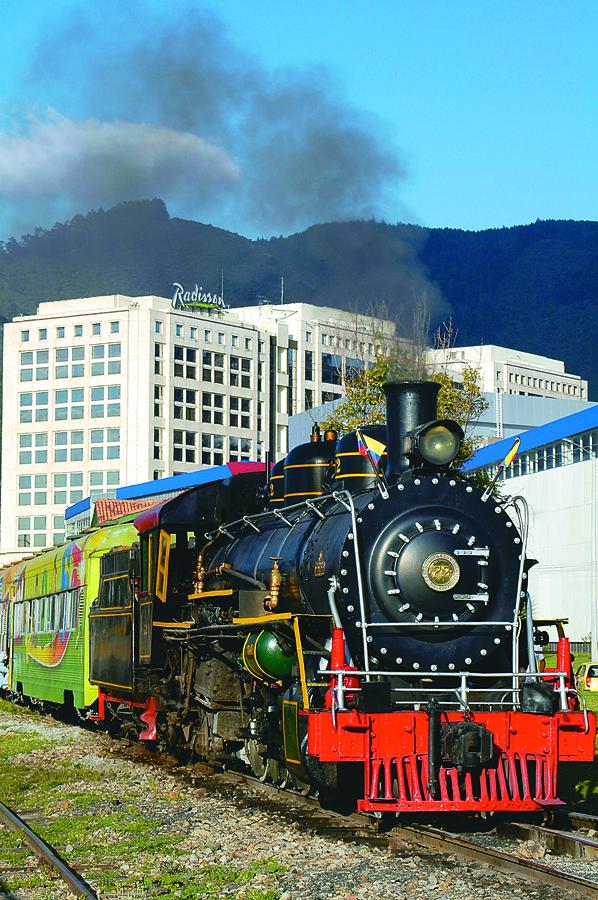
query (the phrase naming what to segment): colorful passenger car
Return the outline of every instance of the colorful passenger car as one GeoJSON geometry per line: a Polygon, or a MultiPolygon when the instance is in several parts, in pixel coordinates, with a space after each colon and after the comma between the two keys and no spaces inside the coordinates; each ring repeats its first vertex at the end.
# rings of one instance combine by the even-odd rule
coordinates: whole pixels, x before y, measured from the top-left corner
{"type": "Polygon", "coordinates": [[[6,638],[9,660],[9,690],[19,696],[50,703],[71,705],[82,710],[91,707],[97,699],[97,688],[89,683],[89,658],[88,615],[90,606],[98,596],[101,558],[115,547],[131,547],[138,533],[132,524],[115,524],[82,535],[74,540],[3,569],[0,573],[3,619],[7,623],[6,638]]]}

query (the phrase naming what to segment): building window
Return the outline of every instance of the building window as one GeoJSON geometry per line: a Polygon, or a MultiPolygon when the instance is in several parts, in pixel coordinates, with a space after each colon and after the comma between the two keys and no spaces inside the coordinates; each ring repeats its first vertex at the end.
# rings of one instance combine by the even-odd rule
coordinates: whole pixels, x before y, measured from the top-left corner
{"type": "Polygon", "coordinates": [[[92,326],[92,335],[96,336],[101,334],[101,323],[93,323],[92,326]]]}
{"type": "Polygon", "coordinates": [[[183,325],[180,323],[176,323],[175,328],[175,336],[178,337],[182,337],[183,335],[183,325]]]}
{"type": "Polygon", "coordinates": [[[21,342],[29,342],[30,338],[30,331],[27,329],[21,331],[21,342]]]}
{"type": "Polygon", "coordinates": [[[219,332],[217,336],[217,341],[219,345],[225,345],[225,335],[226,334],[219,332]]]}
{"type": "Polygon", "coordinates": [[[19,423],[30,423],[35,420],[37,422],[48,422],[48,391],[37,391],[35,392],[20,393],[19,398],[19,423]]]}
{"type": "Polygon", "coordinates": [[[120,360],[121,352],[121,343],[116,343],[107,345],[101,344],[93,345],[91,349],[92,360],[91,371],[91,376],[102,376],[105,374],[120,374],[121,370],[121,364],[120,360]],[[107,364],[104,364],[107,356],[107,364]]]}
{"type": "Polygon", "coordinates": [[[201,461],[203,465],[222,465],[224,461],[224,436],[222,435],[204,433],[202,436],[202,457],[201,461]]]}
{"type": "Polygon", "coordinates": [[[40,328],[38,333],[39,339],[40,340],[46,340],[47,338],[47,328],[40,328]]]}
{"type": "Polygon", "coordinates": [[[231,346],[234,348],[238,348],[239,344],[239,340],[238,335],[233,334],[231,338],[231,346]]]}
{"type": "Polygon", "coordinates": [[[174,388],[174,419],[185,419],[189,421],[196,421],[197,392],[192,389],[174,388]]]}
{"type": "MultiPolygon", "coordinates": [[[[32,453],[33,437],[31,433],[27,433],[18,435],[18,444],[19,448],[18,459],[19,465],[31,465],[33,457],[32,453]]],[[[22,487],[21,482],[21,478],[19,478],[19,487],[22,487]]]]}
{"type": "Polygon", "coordinates": [[[74,419],[82,419],[84,416],[84,388],[74,388],[70,390],[70,400],[69,398],[69,389],[54,390],[54,396],[55,404],[54,417],[56,421],[63,421],[69,418],[74,419]]]}
{"type": "Polygon", "coordinates": [[[65,538],[64,523],[64,516],[53,516],[53,528],[52,541],[55,546],[63,542],[65,538]]]}
{"type": "Polygon", "coordinates": [[[74,336],[77,337],[81,337],[83,333],[83,328],[82,324],[76,324],[74,327],[74,336]]]}
{"type": "Polygon", "coordinates": [[[154,345],[154,375],[164,375],[164,345],[156,342],[154,345]]]}
{"type": "Polygon", "coordinates": [[[96,387],[91,388],[91,418],[115,417],[120,416],[121,411],[120,402],[113,402],[120,400],[121,390],[120,385],[112,385],[108,386],[96,387]]]}
{"type": "Polygon", "coordinates": [[[120,322],[118,321],[112,321],[114,322],[110,322],[110,333],[115,334],[120,332],[120,322]]]}
{"type": "Polygon", "coordinates": [[[154,330],[156,334],[160,334],[163,333],[163,325],[162,321],[156,320],[154,324],[154,330]]]}
{"type": "Polygon", "coordinates": [[[82,361],[85,357],[85,349],[82,345],[70,348],[57,348],[55,351],[55,378],[60,379],[71,377],[76,378],[84,376],[84,366],[82,361]],[[72,360],[71,366],[68,365],[69,359],[72,360]]]}
{"type": "Polygon", "coordinates": [[[309,410],[313,408],[314,398],[314,393],[312,389],[307,389],[306,387],[304,398],[304,405],[306,410],[309,410]]]}
{"type": "Polygon", "coordinates": [[[184,347],[180,345],[174,345],[174,376],[194,380],[196,380],[197,374],[196,364],[197,362],[197,352],[196,348],[184,347]]]}
{"type": "Polygon", "coordinates": [[[337,385],[342,385],[342,361],[340,356],[326,353],[322,353],[322,367],[321,378],[322,382],[337,385]]]}
{"type": "Polygon", "coordinates": [[[56,328],[56,335],[57,339],[64,339],[65,335],[65,328],[64,326],[60,326],[56,328]]]}
{"type": "Polygon", "coordinates": [[[96,471],[90,472],[89,480],[90,488],[93,488],[93,492],[96,496],[119,485],[120,478],[120,474],[118,470],[111,470],[106,472],[102,471],[96,471]]]}
{"type": "MultiPolygon", "coordinates": [[[[33,457],[34,464],[46,464],[48,460],[48,432],[40,432],[33,435],[34,442],[33,457]]],[[[21,459],[21,455],[31,457],[31,450],[25,450],[19,453],[19,463],[28,464],[25,458],[21,459]]],[[[19,438],[19,443],[24,442],[27,438],[31,439],[32,435],[21,435],[19,438]]],[[[28,446],[31,447],[31,441],[28,441],[28,446]]],[[[31,462],[30,457],[28,461],[31,462]]]]}
{"type": "Polygon", "coordinates": [[[250,439],[245,438],[229,437],[229,459],[232,461],[247,460],[251,460],[251,451],[252,443],[250,439]]]}
{"type": "Polygon", "coordinates": [[[67,473],[55,473],[53,477],[53,500],[54,504],[66,504],[67,500],[67,473]]]}
{"type": "Polygon", "coordinates": [[[163,409],[164,387],[160,385],[154,385],[154,417],[163,417],[163,409]]]}
{"type": "MultiPolygon", "coordinates": [[[[34,356],[33,351],[20,352],[20,382],[28,382],[33,380],[33,371],[34,356]]],[[[48,380],[48,372],[49,350],[37,350],[35,356],[35,380],[48,380]]]]}
{"type": "Polygon", "coordinates": [[[238,427],[248,429],[252,426],[250,424],[251,402],[249,398],[230,397],[230,406],[229,423],[231,427],[238,427]]]}
{"type": "Polygon", "coordinates": [[[313,381],[313,351],[305,351],[304,357],[305,379],[309,381],[313,381]]]}
{"type": "Polygon", "coordinates": [[[223,425],[224,395],[208,392],[202,392],[202,422],[217,425],[223,425]]]}
{"type": "Polygon", "coordinates": [[[244,346],[246,351],[251,351],[252,349],[252,338],[245,337],[244,342],[244,346]]]}
{"type": "Polygon", "coordinates": [[[209,343],[211,343],[212,339],[212,334],[211,330],[205,329],[204,332],[204,342],[209,343]]]}
{"type": "Polygon", "coordinates": [[[196,463],[196,448],[197,436],[196,432],[192,432],[175,429],[173,433],[173,461],[177,462],[196,463]]]}
{"type": "Polygon", "coordinates": [[[224,354],[220,353],[213,353],[209,351],[203,351],[202,358],[202,380],[205,382],[213,382],[219,384],[224,384],[224,354]]]}
{"type": "Polygon", "coordinates": [[[19,516],[17,519],[17,542],[19,547],[46,547],[46,516],[40,516],[26,517],[19,516]]]}
{"type": "Polygon", "coordinates": [[[154,428],[154,439],[153,458],[156,460],[162,460],[162,451],[163,429],[159,428],[154,428]]]}
{"type": "Polygon", "coordinates": [[[106,459],[120,459],[120,428],[106,428],[104,429],[92,429],[90,435],[90,460],[95,461],[106,459]]]}
{"type": "Polygon", "coordinates": [[[248,389],[251,387],[251,360],[248,358],[240,358],[236,356],[231,356],[229,364],[230,366],[230,385],[236,387],[240,387],[248,389]]]}

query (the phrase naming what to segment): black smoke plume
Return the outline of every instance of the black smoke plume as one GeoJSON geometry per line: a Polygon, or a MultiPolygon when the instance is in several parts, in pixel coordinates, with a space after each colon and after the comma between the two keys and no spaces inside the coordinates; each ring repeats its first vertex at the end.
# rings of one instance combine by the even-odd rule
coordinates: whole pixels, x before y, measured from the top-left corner
{"type": "MultiPolygon", "coordinates": [[[[246,222],[254,233],[287,232],[319,221],[394,215],[398,212],[395,191],[403,175],[401,161],[379,123],[347,104],[324,69],[269,71],[254,55],[231,42],[219,20],[199,4],[177,3],[158,14],[145,3],[109,4],[111,16],[105,16],[106,4],[74,5],[66,24],[50,23],[37,49],[29,79],[57,86],[57,101],[50,120],[54,130],[63,125],[77,172],[68,189],[69,212],[91,206],[162,194],[176,212],[203,218],[215,217],[220,226],[246,222]],[[131,130],[142,125],[149,131],[140,141],[131,130]],[[61,85],[68,83],[68,95],[60,100],[61,85]]],[[[49,154],[46,170],[38,159],[32,185],[47,199],[59,201],[59,192],[67,186],[69,165],[59,167],[59,181],[50,174],[56,163],[49,154]]],[[[36,119],[20,137],[34,159],[47,121],[36,119]]],[[[13,162],[19,148],[12,147],[13,162]]]]}

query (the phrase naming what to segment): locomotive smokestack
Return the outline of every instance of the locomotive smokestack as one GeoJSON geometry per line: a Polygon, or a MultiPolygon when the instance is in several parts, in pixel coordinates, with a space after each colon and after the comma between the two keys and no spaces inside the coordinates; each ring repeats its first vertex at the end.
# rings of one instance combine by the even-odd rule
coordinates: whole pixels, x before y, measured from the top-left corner
{"type": "Polygon", "coordinates": [[[384,383],[383,388],[386,397],[387,411],[387,445],[388,461],[386,471],[386,478],[389,483],[394,483],[409,466],[408,458],[403,455],[403,443],[406,434],[421,425],[437,418],[437,398],[440,386],[437,382],[406,382],[384,383]]]}

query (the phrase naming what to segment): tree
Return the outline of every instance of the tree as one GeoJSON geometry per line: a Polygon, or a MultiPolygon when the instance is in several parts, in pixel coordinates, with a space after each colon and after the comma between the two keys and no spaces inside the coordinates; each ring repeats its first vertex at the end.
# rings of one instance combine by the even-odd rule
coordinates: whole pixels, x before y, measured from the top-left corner
{"type": "MultiPolygon", "coordinates": [[[[438,417],[456,420],[466,432],[462,450],[453,465],[458,466],[472,455],[477,447],[477,443],[471,432],[473,427],[488,405],[480,389],[480,371],[472,367],[463,367],[458,381],[448,374],[447,365],[441,362],[439,371],[433,372],[426,360],[422,342],[395,338],[391,346],[387,343],[377,352],[373,365],[349,372],[343,380],[344,397],[324,423],[324,427],[335,429],[342,435],[360,426],[372,424],[383,424],[386,420],[386,402],[382,385],[387,381],[414,381],[433,380],[440,384],[438,399],[438,417]]],[[[450,322],[435,337],[436,348],[446,350],[455,336],[450,322]]]]}

